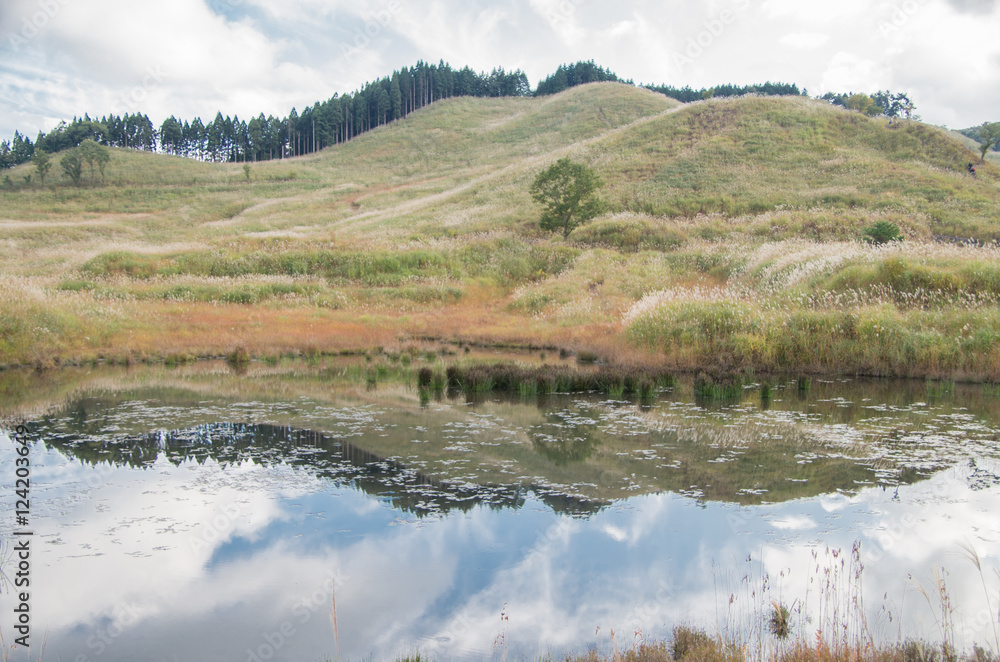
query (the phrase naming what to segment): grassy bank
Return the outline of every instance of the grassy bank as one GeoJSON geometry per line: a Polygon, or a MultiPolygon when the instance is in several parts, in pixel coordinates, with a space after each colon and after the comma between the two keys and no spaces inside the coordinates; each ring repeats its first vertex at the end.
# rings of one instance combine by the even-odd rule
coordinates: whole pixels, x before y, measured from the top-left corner
{"type": "Polygon", "coordinates": [[[963,171],[973,152],[947,133],[915,122],[888,123],[804,99],[728,99],[680,105],[659,95],[617,84],[597,84],[542,99],[450,99],[340,146],[306,157],[253,164],[249,183],[240,164],[212,164],[125,150],[114,150],[105,183],[75,187],[54,176],[44,186],[24,180],[30,166],[21,166],[0,194],[0,295],[0,365],[46,366],[103,359],[126,362],[221,356],[242,348],[254,357],[399,349],[427,337],[459,343],[548,347],[595,354],[602,363],[679,371],[811,372],[1000,380],[997,249],[985,246],[1000,236],[1000,168],[986,163],[975,181],[963,171]],[[591,164],[604,180],[607,213],[563,238],[541,233],[528,189],[538,171],[564,155],[591,164]],[[879,220],[901,227],[905,241],[878,249],[860,242],[864,229],[879,220]]]}
{"type": "Polygon", "coordinates": [[[506,238],[445,250],[377,253],[322,251],[293,253],[280,244],[222,256],[202,253],[163,257],[120,252],[102,254],[85,262],[78,271],[46,285],[31,277],[10,278],[2,285],[6,305],[0,315],[0,354],[6,364],[50,365],[106,359],[116,362],[165,361],[171,356],[218,357],[243,347],[255,358],[311,353],[395,351],[426,338],[464,344],[545,347],[592,356],[602,364],[646,366],[650,371],[842,374],[993,381],[1000,378],[1000,279],[997,249],[910,241],[880,249],[857,242],[812,243],[801,240],[732,246],[695,240],[672,252],[642,251],[636,253],[529,244],[506,238]]]}

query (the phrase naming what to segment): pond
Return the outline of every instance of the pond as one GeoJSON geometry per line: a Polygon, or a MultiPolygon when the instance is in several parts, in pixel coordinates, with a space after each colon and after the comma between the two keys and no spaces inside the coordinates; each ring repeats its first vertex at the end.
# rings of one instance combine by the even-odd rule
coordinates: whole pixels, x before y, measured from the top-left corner
{"type": "MultiPolygon", "coordinates": [[[[419,393],[411,381],[366,383],[346,363],[255,365],[242,375],[213,362],[175,368],[104,368],[0,374],[0,454],[6,503],[15,504],[15,421],[29,422],[30,517],[26,528],[4,507],[0,631],[8,648],[15,638],[17,532],[30,528],[30,660],[276,660],[391,659],[416,652],[434,659],[516,659],[629,649],[638,642],[668,639],[674,625],[688,624],[765,649],[779,645],[766,629],[773,602],[789,607],[793,634],[811,640],[817,630],[856,640],[953,637],[959,647],[994,646],[1000,560],[1000,392],[989,386],[913,381],[817,380],[779,383],[768,398],[752,387],[731,401],[701,401],[685,380],[642,401],[586,393],[525,397],[502,394],[419,393]],[[949,602],[955,609],[950,626],[941,619],[949,602]]],[[[29,659],[19,647],[10,659],[29,659]]]]}

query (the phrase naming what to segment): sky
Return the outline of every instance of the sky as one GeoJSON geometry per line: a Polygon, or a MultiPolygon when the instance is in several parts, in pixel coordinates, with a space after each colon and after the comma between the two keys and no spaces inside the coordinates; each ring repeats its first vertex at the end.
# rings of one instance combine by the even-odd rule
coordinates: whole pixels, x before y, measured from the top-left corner
{"type": "Polygon", "coordinates": [[[959,129],[1000,119],[1000,0],[707,0],[703,2],[599,0],[221,0],[0,0],[0,139],[9,139],[16,129],[31,137],[75,116],[142,111],[157,125],[167,117],[212,119],[218,111],[246,119],[261,113],[280,116],[360,86],[420,60],[489,71],[496,67],[524,70],[533,86],[562,64],[589,59],[634,82],[697,87],[770,81],[796,83],[814,96],[829,92],[893,90],[908,93],[923,121],[959,129]]]}

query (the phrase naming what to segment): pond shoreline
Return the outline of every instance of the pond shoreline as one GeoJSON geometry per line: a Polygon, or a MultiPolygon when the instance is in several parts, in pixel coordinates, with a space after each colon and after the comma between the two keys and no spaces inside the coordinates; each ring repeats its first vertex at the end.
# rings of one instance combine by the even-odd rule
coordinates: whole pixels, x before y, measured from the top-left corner
{"type": "MultiPolygon", "coordinates": [[[[666,355],[647,352],[630,352],[626,354],[612,350],[569,349],[564,345],[541,343],[477,342],[425,336],[389,345],[326,350],[314,346],[277,352],[255,351],[242,344],[225,352],[218,351],[194,353],[184,352],[131,353],[100,352],[95,355],[75,355],[40,358],[30,363],[0,363],[0,373],[32,370],[41,373],[57,372],[62,368],[109,366],[160,366],[173,367],[201,363],[224,361],[236,370],[243,370],[255,363],[271,366],[288,361],[302,361],[311,365],[327,359],[348,358],[362,359],[369,364],[380,359],[395,363],[405,356],[439,355],[443,358],[465,358],[500,371],[518,370],[523,367],[523,361],[507,359],[500,366],[491,356],[497,353],[523,355],[526,360],[538,357],[544,362],[546,358],[559,359],[559,370],[571,368],[583,376],[596,370],[618,374],[627,380],[626,393],[639,390],[632,382],[649,382],[667,385],[672,378],[689,375],[707,383],[726,386],[748,384],[757,379],[768,382],[784,379],[829,379],[844,378],[907,379],[975,384],[992,384],[1000,382],[1000,376],[991,373],[971,374],[967,370],[942,368],[931,371],[909,371],[904,374],[859,368],[852,370],[822,368],[811,364],[777,370],[748,363],[737,367],[725,360],[701,365],[671,361],[666,355]]],[[[476,383],[474,390],[506,390],[502,382],[498,388],[485,388],[476,383]]],[[[462,385],[449,379],[448,385],[454,387],[462,385]]],[[[517,391],[518,383],[513,383],[510,388],[517,391]]],[[[542,385],[542,392],[551,391],[542,385]]]]}

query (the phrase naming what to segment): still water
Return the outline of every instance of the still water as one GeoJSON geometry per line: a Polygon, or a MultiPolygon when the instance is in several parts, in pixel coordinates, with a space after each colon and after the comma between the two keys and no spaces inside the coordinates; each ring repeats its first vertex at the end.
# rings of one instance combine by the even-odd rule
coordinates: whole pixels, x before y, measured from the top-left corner
{"type": "MultiPolygon", "coordinates": [[[[27,420],[31,431],[31,660],[266,660],[389,659],[417,652],[435,659],[515,659],[629,648],[640,640],[664,640],[679,623],[765,647],[775,645],[765,626],[772,600],[791,607],[794,633],[813,640],[816,629],[894,642],[899,636],[941,640],[941,585],[956,609],[952,631],[959,646],[993,646],[1000,575],[1000,393],[989,387],[917,382],[813,381],[806,391],[789,381],[764,400],[754,388],[733,402],[700,402],[684,382],[648,401],[615,400],[596,394],[529,398],[441,393],[423,397],[408,384],[353,385],[336,366],[262,366],[239,375],[218,364],[173,369],[79,370],[47,375],[0,373],[0,457],[4,490],[0,632],[8,649],[14,639],[15,518],[13,422],[27,420]],[[967,556],[978,553],[982,574],[967,556]]],[[[15,649],[10,659],[28,660],[27,650],[15,649]]]]}

